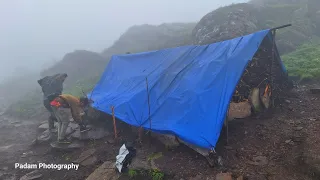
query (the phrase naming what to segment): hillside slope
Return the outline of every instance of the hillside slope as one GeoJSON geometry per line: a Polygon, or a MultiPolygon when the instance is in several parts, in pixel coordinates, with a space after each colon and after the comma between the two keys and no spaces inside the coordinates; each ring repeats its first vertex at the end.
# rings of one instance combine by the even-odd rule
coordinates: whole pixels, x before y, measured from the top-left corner
{"type": "Polygon", "coordinates": [[[100,76],[104,69],[107,64],[107,59],[102,56],[98,53],[82,50],[76,50],[76,51],[66,54],[61,61],[57,63],[53,66],[41,72],[41,76],[43,77],[49,75],[51,75],[57,73],[67,73],[68,77],[65,82],[68,85],[73,85],[76,81],[93,77],[98,76],[100,76]]]}
{"type": "Polygon", "coordinates": [[[173,47],[190,44],[192,43],[191,34],[192,31],[195,26],[195,23],[167,23],[156,26],[144,24],[146,25],[133,26],[129,28],[112,46],[104,50],[102,54],[106,57],[109,57],[115,54],[123,54],[127,52],[133,53],[160,49],[173,47]]]}
{"type": "Polygon", "coordinates": [[[193,31],[193,42],[197,44],[206,44],[220,41],[248,34],[260,30],[279,26],[290,23],[294,26],[281,30],[279,30],[277,36],[277,43],[281,54],[283,54],[294,51],[299,46],[307,42],[311,42],[315,39],[319,38],[319,31],[320,25],[318,21],[320,21],[317,17],[320,11],[320,1],[308,0],[310,1],[280,0],[267,0],[263,1],[259,0],[254,0],[249,3],[234,4],[220,8],[209,13],[202,18],[193,31]]]}

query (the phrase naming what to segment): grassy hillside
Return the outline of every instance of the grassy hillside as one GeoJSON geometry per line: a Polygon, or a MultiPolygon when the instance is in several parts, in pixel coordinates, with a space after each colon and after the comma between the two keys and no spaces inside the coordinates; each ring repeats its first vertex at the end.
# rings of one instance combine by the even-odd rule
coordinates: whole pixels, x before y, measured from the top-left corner
{"type": "Polygon", "coordinates": [[[283,60],[290,76],[296,76],[300,77],[300,81],[301,80],[320,79],[320,45],[309,44],[305,44],[297,49],[297,50],[291,53],[282,56],[282,60],[283,60]]]}

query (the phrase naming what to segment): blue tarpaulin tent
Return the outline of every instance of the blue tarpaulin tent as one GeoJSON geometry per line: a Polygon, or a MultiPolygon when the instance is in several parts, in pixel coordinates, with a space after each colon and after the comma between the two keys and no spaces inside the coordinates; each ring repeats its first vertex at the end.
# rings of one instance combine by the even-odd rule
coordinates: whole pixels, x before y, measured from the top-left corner
{"type": "Polygon", "coordinates": [[[268,36],[272,38],[270,30],[264,30],[255,33],[222,42],[206,45],[192,45],[134,54],[116,55],[112,57],[101,78],[92,92],[89,94],[94,102],[93,107],[106,113],[111,114],[111,106],[114,106],[115,116],[128,124],[146,129],[150,129],[148,98],[148,94],[146,86],[147,81],[149,87],[150,109],[151,129],[156,132],[175,135],[187,142],[203,148],[211,149],[215,146],[219,137],[229,104],[236,86],[242,75],[247,65],[252,59],[264,38],[268,36]]]}

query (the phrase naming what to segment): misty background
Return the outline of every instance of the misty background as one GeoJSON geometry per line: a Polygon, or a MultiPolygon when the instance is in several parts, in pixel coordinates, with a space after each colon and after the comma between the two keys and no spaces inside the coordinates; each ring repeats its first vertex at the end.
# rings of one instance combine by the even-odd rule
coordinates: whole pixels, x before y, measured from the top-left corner
{"type": "Polygon", "coordinates": [[[121,0],[116,1],[106,0],[47,0],[43,1],[35,0],[0,0],[0,21],[1,25],[0,32],[0,82],[11,76],[34,72],[38,73],[42,69],[49,66],[62,59],[65,54],[79,49],[100,52],[111,45],[122,34],[131,26],[145,24],[157,25],[162,23],[179,22],[197,22],[207,13],[219,7],[233,3],[246,2],[248,0],[206,0],[196,1],[174,0],[137,0],[133,1],[121,0]]]}

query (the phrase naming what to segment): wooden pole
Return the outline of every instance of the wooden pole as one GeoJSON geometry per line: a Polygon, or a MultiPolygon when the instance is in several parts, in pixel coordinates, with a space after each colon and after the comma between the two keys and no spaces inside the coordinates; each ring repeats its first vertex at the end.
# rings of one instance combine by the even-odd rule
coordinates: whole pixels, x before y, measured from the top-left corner
{"type": "Polygon", "coordinates": [[[146,76],[146,81],[147,95],[148,108],[148,112],[149,126],[150,124],[149,131],[149,135],[150,145],[151,143],[151,130],[152,126],[150,125],[152,125],[150,111],[150,94],[149,93],[148,80],[146,76]]]}
{"type": "Polygon", "coordinates": [[[277,27],[271,29],[271,30],[275,30],[280,29],[291,26],[291,24],[287,24],[285,25],[284,25],[277,27]]]}
{"type": "Polygon", "coordinates": [[[111,106],[112,116],[113,120],[114,134],[114,138],[117,139],[117,130],[115,117],[114,112],[114,106],[111,106]]]}
{"type": "Polygon", "coordinates": [[[274,76],[275,76],[274,72],[275,74],[274,70],[275,66],[274,68],[275,64],[275,41],[276,29],[274,29],[272,33],[272,55],[271,70],[271,89],[270,89],[272,94],[270,98],[271,98],[272,107],[274,107],[274,95],[275,95],[273,91],[274,91],[274,76]]]}

